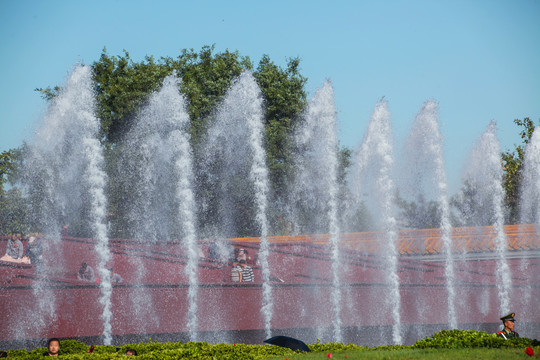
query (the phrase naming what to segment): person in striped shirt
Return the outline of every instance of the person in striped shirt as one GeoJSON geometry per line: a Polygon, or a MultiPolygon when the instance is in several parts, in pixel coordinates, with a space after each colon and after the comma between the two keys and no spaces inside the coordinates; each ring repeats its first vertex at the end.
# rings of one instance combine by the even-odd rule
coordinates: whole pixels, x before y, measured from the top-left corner
{"type": "Polygon", "coordinates": [[[239,265],[242,269],[241,283],[242,282],[254,282],[254,275],[252,267],[248,265],[247,264],[245,259],[243,259],[239,261],[239,265]]]}
{"type": "Polygon", "coordinates": [[[253,270],[251,266],[247,265],[247,256],[248,252],[244,249],[236,249],[235,251],[236,255],[235,260],[232,265],[231,274],[231,280],[234,282],[254,282],[254,275],[253,270]]]}

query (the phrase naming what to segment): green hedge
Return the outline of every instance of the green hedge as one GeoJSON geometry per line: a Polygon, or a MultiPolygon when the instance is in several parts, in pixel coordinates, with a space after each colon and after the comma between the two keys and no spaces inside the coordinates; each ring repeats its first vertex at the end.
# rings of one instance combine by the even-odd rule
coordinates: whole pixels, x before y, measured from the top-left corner
{"type": "Polygon", "coordinates": [[[417,341],[412,347],[415,348],[442,348],[446,349],[469,348],[506,348],[536,346],[540,346],[540,341],[526,338],[514,338],[506,340],[499,337],[497,335],[481,331],[465,330],[442,330],[444,331],[437,332],[430,337],[417,341]]]}
{"type": "MultiPolygon", "coordinates": [[[[60,354],[65,359],[92,359],[99,360],[104,359],[127,358],[124,354],[129,349],[136,349],[139,359],[203,359],[248,360],[262,359],[272,356],[291,356],[298,352],[288,349],[271,345],[223,344],[211,344],[202,342],[174,343],[161,343],[153,342],[134,344],[127,344],[119,347],[102,345],[96,346],[93,353],[87,353],[91,346],[75,340],[62,340],[60,354]]],[[[414,345],[408,346],[400,345],[369,348],[352,344],[334,343],[317,343],[309,345],[311,351],[317,353],[323,353],[349,351],[378,351],[412,349],[451,349],[474,348],[517,348],[536,347],[540,346],[540,341],[526,338],[522,338],[506,340],[499,338],[495,335],[483,332],[468,330],[445,330],[436,333],[430,337],[417,341],[414,345]]],[[[47,350],[44,346],[30,351],[24,350],[16,350],[8,351],[10,357],[20,359],[37,359],[47,350]]]]}
{"type": "MultiPolygon", "coordinates": [[[[60,355],[65,359],[96,359],[94,360],[121,358],[128,358],[124,354],[128,349],[132,349],[136,350],[138,354],[137,358],[146,359],[218,359],[242,360],[261,359],[269,356],[276,355],[291,355],[296,353],[295,351],[281,347],[266,345],[228,344],[211,344],[202,342],[174,343],[154,343],[154,342],[134,344],[129,344],[117,347],[100,345],[95,346],[93,353],[88,353],[90,346],[84,343],[74,340],[60,340],[60,355]]],[[[35,359],[47,351],[46,347],[41,347],[31,351],[21,350],[16,350],[8,351],[9,356],[21,359],[35,359]]]]}

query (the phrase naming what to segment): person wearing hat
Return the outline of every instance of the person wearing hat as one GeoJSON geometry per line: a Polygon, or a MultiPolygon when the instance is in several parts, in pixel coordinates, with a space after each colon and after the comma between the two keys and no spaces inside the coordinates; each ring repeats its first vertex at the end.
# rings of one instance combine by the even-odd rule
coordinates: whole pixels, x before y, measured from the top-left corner
{"type": "Polygon", "coordinates": [[[514,318],[515,314],[516,313],[512,312],[500,318],[500,319],[503,323],[504,329],[496,333],[497,336],[507,340],[510,338],[518,338],[519,336],[520,335],[516,332],[514,330],[515,319],[514,318]]]}

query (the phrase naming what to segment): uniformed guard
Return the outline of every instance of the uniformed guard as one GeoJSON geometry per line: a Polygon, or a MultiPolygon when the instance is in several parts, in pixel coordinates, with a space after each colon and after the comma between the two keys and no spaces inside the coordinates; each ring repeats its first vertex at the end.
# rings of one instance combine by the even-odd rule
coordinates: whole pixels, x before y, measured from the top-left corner
{"type": "Polygon", "coordinates": [[[512,312],[500,318],[500,319],[503,323],[504,329],[498,332],[497,331],[497,336],[503,338],[507,340],[510,338],[518,338],[519,334],[518,333],[514,331],[515,320],[514,318],[515,314],[516,313],[512,312]]]}

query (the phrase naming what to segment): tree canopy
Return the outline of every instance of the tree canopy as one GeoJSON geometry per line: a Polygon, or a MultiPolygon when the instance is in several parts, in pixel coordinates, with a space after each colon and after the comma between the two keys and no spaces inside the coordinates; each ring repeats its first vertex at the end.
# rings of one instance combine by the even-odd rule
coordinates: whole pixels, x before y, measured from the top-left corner
{"type": "Polygon", "coordinates": [[[17,172],[19,168],[22,154],[22,149],[12,149],[5,151],[0,154],[0,234],[13,233],[22,233],[28,230],[27,207],[27,202],[19,188],[13,186],[7,189],[3,186],[8,183],[14,184],[17,177],[17,172]]]}
{"type": "Polygon", "coordinates": [[[16,149],[9,149],[11,150],[3,151],[0,155],[0,194],[4,194],[4,183],[8,182],[8,178],[13,175],[17,167],[17,163],[16,160],[20,151],[16,149]]]}
{"type": "MultiPolygon", "coordinates": [[[[114,170],[114,162],[120,161],[116,149],[134,124],[138,112],[145,104],[151,93],[159,89],[164,78],[174,72],[181,79],[179,91],[186,97],[190,122],[190,136],[195,155],[200,151],[199,145],[216,108],[234,80],[245,70],[251,70],[263,95],[265,116],[265,146],[273,197],[284,192],[292,170],[291,157],[291,137],[296,121],[300,116],[306,103],[306,94],[304,87],[307,80],[300,72],[300,59],[296,58],[289,59],[285,68],[278,66],[265,54],[255,69],[249,57],[241,56],[238,51],[215,52],[214,46],[205,46],[199,51],[184,49],[178,57],[163,57],[157,60],[152,56],[147,56],[141,61],[134,61],[127,50],[120,56],[112,56],[104,49],[98,61],[93,63],[96,96],[97,116],[101,121],[100,137],[106,151],[107,165],[109,170],[114,170]]],[[[121,202],[128,194],[129,189],[122,189],[114,171],[108,171],[110,178],[108,195],[111,211],[121,217],[123,211],[121,202]]],[[[46,99],[53,99],[61,89],[56,88],[38,89],[46,99]]],[[[118,223],[116,227],[120,233],[126,233],[120,230],[124,225],[118,223]]]]}
{"type": "MultiPolygon", "coordinates": [[[[96,98],[96,114],[101,123],[100,138],[105,150],[107,172],[110,178],[108,193],[110,213],[116,214],[118,223],[114,223],[112,232],[127,234],[121,229],[129,226],[118,221],[122,216],[122,203],[129,195],[129,189],[122,188],[121,174],[115,173],[115,163],[122,161],[119,149],[125,136],[133,126],[138,112],[146,103],[150,95],[159,89],[165,76],[175,73],[181,80],[178,90],[186,97],[190,122],[189,132],[195,155],[202,150],[199,146],[217,107],[233,81],[245,70],[251,71],[264,97],[265,125],[265,145],[272,192],[271,203],[281,203],[281,194],[286,194],[293,175],[292,135],[306,105],[305,77],[300,73],[300,58],[289,58],[285,67],[278,66],[268,55],[263,55],[256,67],[249,57],[240,55],[238,51],[216,52],[214,46],[204,46],[198,51],[186,48],[176,57],[163,57],[156,59],[150,55],[139,61],[133,60],[127,50],[121,55],[109,55],[105,48],[99,59],[92,64],[96,98]]],[[[504,167],[504,188],[506,192],[506,204],[509,210],[507,222],[515,223],[518,219],[519,194],[524,147],[530,139],[534,130],[534,123],[528,118],[514,121],[521,130],[522,144],[516,145],[515,150],[501,153],[501,160],[504,167]]],[[[434,202],[407,203],[397,200],[406,224],[411,227],[436,226],[440,215],[434,202]],[[419,220],[420,213],[430,213],[432,217],[419,220]]],[[[6,195],[3,185],[14,171],[16,151],[3,152],[0,158],[0,195],[6,195]]],[[[340,196],[345,204],[347,196],[345,175],[348,170],[352,152],[344,147],[340,152],[340,196]]],[[[459,198],[455,196],[450,204],[459,212],[467,207],[467,194],[472,195],[475,189],[465,188],[459,198]]],[[[51,100],[62,90],[59,86],[37,89],[45,99],[51,100]]],[[[364,214],[365,219],[361,221],[355,220],[358,224],[353,230],[359,231],[369,226],[366,222],[370,214],[364,214]]],[[[273,214],[274,222],[286,222],[277,209],[269,209],[273,214]]]]}
{"type": "Polygon", "coordinates": [[[519,205],[520,191],[522,176],[521,172],[525,154],[525,148],[531,138],[535,128],[534,122],[527,117],[522,120],[515,118],[514,123],[521,128],[520,135],[522,140],[522,144],[515,145],[514,152],[506,151],[501,154],[504,171],[504,179],[503,185],[505,192],[505,204],[507,207],[509,212],[506,220],[510,223],[515,223],[519,221],[519,205]]]}

